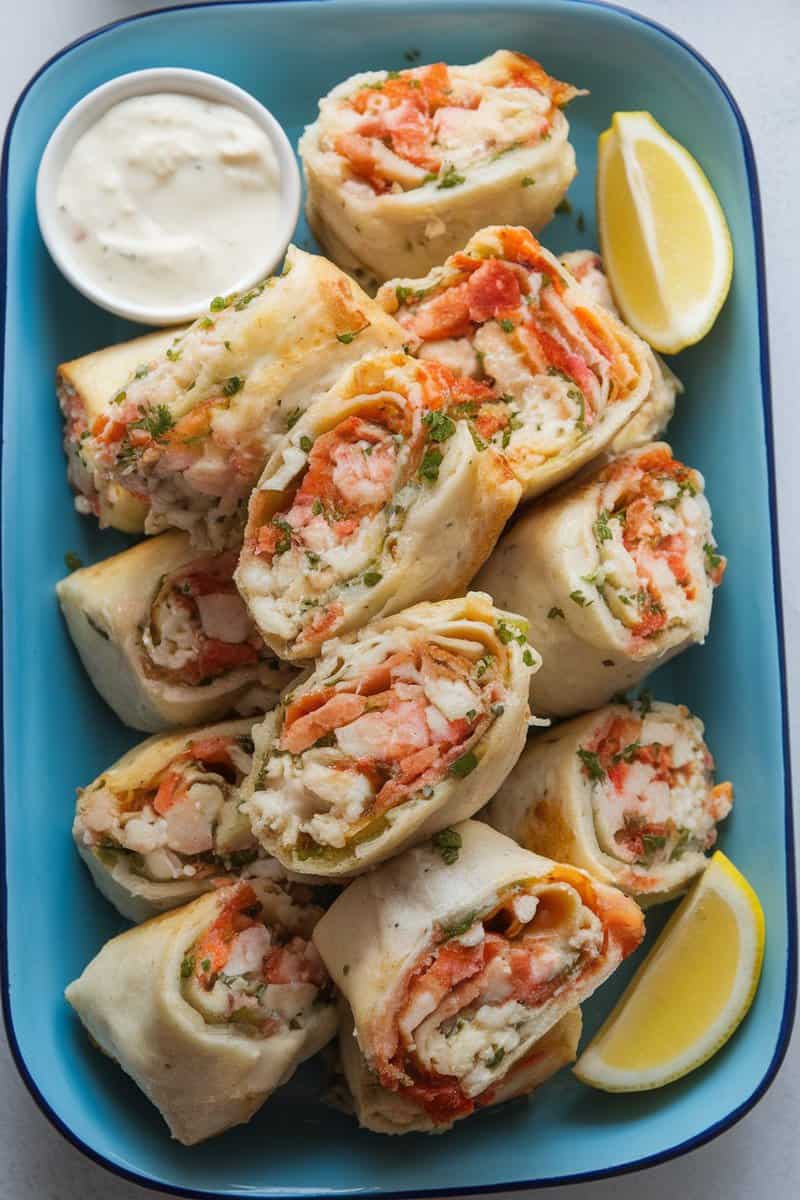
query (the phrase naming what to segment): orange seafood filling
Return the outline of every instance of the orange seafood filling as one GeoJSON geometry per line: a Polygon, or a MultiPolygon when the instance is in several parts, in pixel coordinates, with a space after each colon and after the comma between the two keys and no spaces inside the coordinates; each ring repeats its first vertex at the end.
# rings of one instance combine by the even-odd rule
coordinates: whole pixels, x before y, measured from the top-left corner
{"type": "Polygon", "coordinates": [[[705,585],[701,572],[713,587],[721,583],[727,561],[718,553],[710,531],[710,520],[699,474],[673,458],[667,446],[657,445],[641,454],[623,456],[610,464],[599,477],[605,485],[594,531],[599,553],[601,577],[596,582],[615,614],[629,627],[634,643],[656,638],[674,620],[681,620],[686,606],[698,598],[698,589],[705,585]]]}
{"type": "MultiPolygon", "coordinates": [[[[346,99],[346,104],[363,119],[334,138],[334,150],[346,160],[353,175],[368,184],[376,194],[418,186],[437,177],[445,162],[453,134],[462,127],[464,111],[477,110],[484,99],[486,86],[451,71],[445,63],[440,62],[389,74],[384,80],[363,86],[346,99]],[[398,168],[404,162],[420,170],[410,174],[398,168]]],[[[538,63],[522,54],[509,55],[504,76],[493,81],[492,88],[534,89],[550,100],[542,113],[532,113],[528,131],[522,139],[516,138],[507,148],[537,144],[548,136],[554,113],[574,96],[577,90],[550,77],[538,63]]],[[[483,149],[482,158],[506,148],[501,134],[483,149]]],[[[451,187],[464,179],[452,174],[444,176],[440,186],[451,187]]]]}
{"type": "MultiPolygon", "coordinates": [[[[415,1038],[432,1014],[447,1039],[486,1006],[516,1006],[535,1012],[554,998],[575,994],[575,1002],[585,997],[579,990],[612,952],[623,959],[639,945],[645,931],[639,907],[614,889],[594,885],[585,875],[567,866],[556,866],[546,878],[510,891],[483,915],[471,914],[453,932],[442,930],[444,940],[410,973],[393,1013],[384,1018],[376,1050],[376,1068],[382,1085],[416,1102],[436,1124],[446,1124],[492,1102],[496,1085],[506,1072],[494,1077],[484,1090],[467,1094],[462,1078],[444,1074],[422,1060],[415,1038]],[[572,889],[585,909],[584,937],[576,949],[561,945],[567,894],[572,889]]],[[[490,1071],[505,1057],[500,1051],[489,1062],[490,1071]]],[[[511,1069],[524,1063],[530,1054],[521,1056],[511,1069]]]]}
{"type": "Polygon", "coordinates": [[[232,580],[238,554],[231,552],[191,563],[162,579],[151,607],[149,621],[142,631],[143,669],[148,676],[184,686],[203,686],[232,671],[258,663],[268,653],[232,580]]]}

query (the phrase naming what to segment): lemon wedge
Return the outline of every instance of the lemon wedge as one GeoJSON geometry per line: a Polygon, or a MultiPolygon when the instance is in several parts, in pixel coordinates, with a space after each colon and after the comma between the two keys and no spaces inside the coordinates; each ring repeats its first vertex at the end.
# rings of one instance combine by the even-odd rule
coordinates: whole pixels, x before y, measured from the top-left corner
{"type": "Polygon", "coordinates": [[[758,984],[764,951],[764,917],[760,902],[749,883],[724,854],[716,851],[703,875],[676,910],[613,1011],[572,1068],[582,1082],[605,1091],[626,1092],[655,1089],[679,1078],[706,1062],[728,1039],[748,1012],[758,984]]]}
{"type": "Polygon", "coordinates": [[[646,112],[615,112],[611,127],[600,136],[598,149],[597,208],[601,252],[617,305],[630,326],[659,352],[674,353],[700,340],[711,328],[728,294],[733,270],[732,242],[723,211],[709,182],[696,160],[646,112]]]}

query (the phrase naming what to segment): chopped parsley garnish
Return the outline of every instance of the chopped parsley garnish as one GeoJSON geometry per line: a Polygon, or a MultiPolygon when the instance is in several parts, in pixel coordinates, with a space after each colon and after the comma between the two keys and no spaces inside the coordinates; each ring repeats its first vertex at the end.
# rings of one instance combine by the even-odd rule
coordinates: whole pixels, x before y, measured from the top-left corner
{"type": "Polygon", "coordinates": [[[195,965],[195,960],[193,956],[190,955],[183,958],[180,969],[181,978],[186,979],[192,975],[195,965]]]}
{"type": "Polygon", "coordinates": [[[533,177],[527,175],[522,178],[521,183],[521,187],[530,187],[534,186],[536,181],[533,177]]]}
{"type": "Polygon", "coordinates": [[[421,51],[416,48],[412,48],[404,52],[404,57],[407,62],[412,63],[419,60],[421,56],[421,51]]]}
{"type": "Polygon", "coordinates": [[[211,967],[211,962],[210,958],[205,958],[201,963],[201,968],[204,973],[208,973],[211,967]]]}
{"type": "Polygon", "coordinates": [[[478,914],[476,910],[471,910],[460,919],[447,926],[442,926],[442,934],[444,940],[460,937],[470,929],[474,923],[478,914]]]}
{"type": "Polygon", "coordinates": [[[612,756],[612,763],[618,763],[622,761],[629,764],[634,760],[636,754],[640,748],[640,742],[634,741],[612,756]]]}
{"type": "Polygon", "coordinates": [[[533,655],[532,651],[528,648],[526,648],[523,653],[523,661],[526,666],[532,667],[535,661],[533,655]]]}
{"type": "Polygon", "coordinates": [[[576,589],[570,593],[570,598],[575,603],[581,607],[589,607],[594,601],[588,601],[585,596],[581,591],[576,589]]]}
{"type": "Polygon", "coordinates": [[[578,748],[577,753],[590,780],[594,782],[598,782],[605,779],[605,772],[601,764],[597,753],[589,751],[583,748],[578,748]]]}
{"type": "Polygon", "coordinates": [[[596,541],[599,543],[612,539],[612,533],[608,524],[609,514],[606,509],[601,509],[594,524],[594,530],[596,541]]]}
{"type": "Polygon", "coordinates": [[[131,424],[131,428],[146,429],[152,438],[157,441],[164,437],[174,426],[174,422],[168,408],[163,403],[145,410],[140,407],[141,418],[131,424]]]}
{"type": "Polygon", "coordinates": [[[497,623],[495,627],[495,632],[498,638],[503,645],[507,645],[511,642],[514,641],[524,644],[526,640],[525,633],[517,626],[511,623],[501,619],[497,623]]]}
{"type": "Polygon", "coordinates": [[[295,407],[287,416],[286,423],[288,429],[291,429],[295,425],[302,415],[302,411],[299,407],[295,407]]]}
{"type": "Polygon", "coordinates": [[[565,615],[562,609],[556,605],[550,608],[547,614],[547,618],[551,620],[556,618],[565,619],[565,615]]]}
{"type": "Polygon", "coordinates": [[[226,299],[223,297],[218,295],[211,300],[209,308],[213,312],[218,312],[222,310],[226,307],[226,299]]]}
{"type": "Polygon", "coordinates": [[[428,428],[428,437],[435,442],[442,442],[453,436],[456,431],[456,423],[446,414],[439,411],[430,411],[422,418],[423,422],[428,428]]]}
{"type": "Polygon", "coordinates": [[[509,319],[501,319],[499,322],[501,328],[503,332],[510,333],[514,331],[515,325],[513,321],[509,319]]]}
{"type": "Polygon", "coordinates": [[[232,396],[239,392],[244,387],[244,380],[238,376],[232,376],[225,381],[222,388],[223,394],[228,397],[232,396]]]}
{"type": "Polygon", "coordinates": [[[414,293],[414,289],[410,287],[402,285],[398,285],[395,290],[398,304],[404,304],[414,293]]]}
{"type": "Polygon", "coordinates": [[[312,439],[307,435],[300,436],[299,443],[300,447],[305,453],[309,453],[312,449],[313,443],[312,439]]]}
{"type": "Polygon", "coordinates": [[[271,524],[280,531],[282,536],[278,538],[275,549],[275,555],[280,555],[286,552],[291,548],[292,540],[292,528],[287,521],[279,516],[275,516],[272,520],[271,524]]]}
{"type": "Polygon", "coordinates": [[[166,356],[169,361],[175,362],[179,360],[183,351],[179,350],[175,350],[169,347],[166,351],[166,356]]]}
{"type": "Polygon", "coordinates": [[[465,177],[457,172],[454,166],[450,163],[441,176],[437,185],[437,189],[449,189],[464,183],[465,177]]]}
{"type": "Polygon", "coordinates": [[[449,773],[457,778],[464,778],[472,772],[478,764],[477,757],[473,752],[469,751],[454,761],[449,768],[449,773]]]}
{"type": "Polygon", "coordinates": [[[442,452],[434,448],[430,448],[426,450],[418,471],[419,476],[430,481],[434,481],[438,480],[440,467],[443,460],[442,452]]]}
{"type": "Polygon", "coordinates": [[[709,571],[714,570],[720,566],[722,562],[722,557],[716,552],[716,548],[711,543],[706,543],[703,547],[706,560],[706,567],[709,571]]]}
{"type": "Polygon", "coordinates": [[[199,328],[206,329],[213,328],[214,322],[207,316],[202,318],[199,322],[199,328]]]}
{"type": "Polygon", "coordinates": [[[81,558],[73,551],[69,550],[64,555],[64,561],[65,565],[70,572],[80,569],[83,565],[81,558]]]}
{"type": "Polygon", "coordinates": [[[688,829],[682,827],[677,840],[670,854],[670,862],[679,858],[687,848],[690,838],[690,833],[688,829]]]}
{"type": "Polygon", "coordinates": [[[338,341],[343,344],[347,345],[351,344],[357,335],[362,332],[367,327],[366,325],[361,328],[351,331],[346,331],[336,335],[338,341]]]}
{"type": "Polygon", "coordinates": [[[642,692],[638,699],[639,712],[641,716],[645,716],[650,713],[652,706],[652,693],[648,690],[642,692]]]}
{"type": "Polygon", "coordinates": [[[232,350],[232,346],[230,341],[228,340],[224,340],[223,344],[228,351],[231,352],[232,350]]]}
{"type": "Polygon", "coordinates": [[[323,514],[323,506],[322,502],[319,498],[315,498],[312,505],[312,514],[316,516],[323,514]]]}
{"type": "Polygon", "coordinates": [[[493,660],[493,655],[489,654],[479,659],[475,667],[475,674],[476,678],[481,678],[490,667],[493,660]]]}
{"type": "Polygon", "coordinates": [[[135,379],[140,379],[146,376],[149,372],[150,368],[147,363],[143,363],[138,365],[135,371],[134,376],[135,379]]]}
{"type": "Polygon", "coordinates": [[[487,1061],[486,1065],[489,1069],[493,1069],[500,1065],[505,1056],[505,1049],[502,1047],[496,1047],[491,1058],[487,1061]]]}
{"type": "Polygon", "coordinates": [[[368,587],[376,586],[383,578],[382,573],[375,571],[364,573],[363,579],[364,585],[368,587]]]}
{"type": "Polygon", "coordinates": [[[461,834],[449,827],[440,831],[433,836],[432,842],[446,865],[451,865],[457,861],[462,844],[461,834]]]}
{"type": "Polygon", "coordinates": [[[661,835],[646,833],[641,835],[641,839],[645,855],[645,865],[649,865],[652,861],[659,850],[663,849],[666,844],[667,839],[665,835],[661,835]]]}
{"type": "Polygon", "coordinates": [[[476,450],[483,451],[487,448],[488,444],[478,433],[471,421],[468,424],[468,428],[472,438],[476,450]]]}
{"type": "Polygon", "coordinates": [[[112,398],[112,403],[118,405],[123,403],[127,397],[127,392],[123,389],[115,394],[112,398]]]}
{"type": "Polygon", "coordinates": [[[318,566],[320,562],[320,556],[316,553],[309,551],[305,551],[306,558],[310,566],[314,568],[318,566]]]}

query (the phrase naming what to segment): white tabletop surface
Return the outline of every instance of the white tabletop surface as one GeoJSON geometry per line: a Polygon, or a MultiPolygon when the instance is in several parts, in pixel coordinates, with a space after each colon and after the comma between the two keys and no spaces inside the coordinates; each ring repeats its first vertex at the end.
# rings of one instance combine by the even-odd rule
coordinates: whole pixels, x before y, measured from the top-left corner
{"type": "MultiPolygon", "coordinates": [[[[800,268],[798,212],[800,205],[800,2],[794,0],[629,0],[629,5],[673,28],[704,54],[727,80],[743,111],[756,149],[765,219],[780,520],[791,710],[800,713],[800,552],[793,523],[800,515],[800,472],[794,459],[797,415],[794,317],[800,268]]],[[[705,1147],[670,1164],[620,1179],[536,1192],[542,1200],[639,1200],[644,1189],[651,1200],[793,1200],[800,1192],[800,1042],[796,1037],[778,1078],[760,1104],[732,1130],[705,1147]]],[[[4,1042],[0,1047],[0,1200],[143,1200],[152,1193],[107,1174],[62,1140],[39,1111],[20,1082],[4,1042]]],[[[5,123],[19,91],[44,60],[67,43],[97,26],[156,6],[141,0],[25,0],[17,4],[2,0],[7,19],[0,45],[0,123],[5,123]]],[[[795,768],[800,768],[800,738],[793,738],[795,768]]]]}

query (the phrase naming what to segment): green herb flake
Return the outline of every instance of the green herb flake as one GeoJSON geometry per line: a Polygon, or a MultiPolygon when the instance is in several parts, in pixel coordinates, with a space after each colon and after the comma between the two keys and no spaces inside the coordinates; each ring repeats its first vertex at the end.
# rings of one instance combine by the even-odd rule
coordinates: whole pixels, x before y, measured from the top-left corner
{"type": "Polygon", "coordinates": [[[586,597],[581,591],[576,589],[570,593],[570,599],[580,607],[589,607],[594,601],[587,601],[586,597]]]}
{"type": "Polygon", "coordinates": [[[409,298],[413,296],[414,289],[410,287],[402,285],[398,285],[395,289],[395,292],[398,303],[402,305],[407,302],[409,298]]]}
{"type": "Polygon", "coordinates": [[[510,333],[514,331],[515,325],[513,321],[509,319],[501,319],[499,322],[501,329],[506,333],[510,333]]]}
{"type": "Polygon", "coordinates": [[[176,362],[180,359],[182,352],[181,350],[175,350],[171,348],[166,349],[166,356],[169,361],[176,362]]]}
{"type": "Polygon", "coordinates": [[[204,958],[201,963],[201,968],[204,973],[208,973],[211,968],[211,962],[210,958],[204,958]]]}
{"type": "Polygon", "coordinates": [[[594,530],[596,541],[599,543],[612,539],[612,533],[608,525],[609,515],[608,510],[601,509],[594,524],[594,530]]]}
{"type": "Polygon", "coordinates": [[[639,710],[639,714],[643,717],[649,714],[652,708],[652,693],[648,690],[641,693],[637,701],[639,710]]]}
{"type": "Polygon", "coordinates": [[[449,925],[440,927],[444,941],[460,937],[470,929],[474,923],[478,914],[476,910],[471,910],[458,920],[449,925]]]}
{"type": "Polygon", "coordinates": [[[437,189],[449,189],[461,185],[466,181],[465,176],[458,173],[451,163],[441,176],[437,185],[437,189]]]}
{"type": "Polygon", "coordinates": [[[316,568],[319,564],[321,560],[319,555],[315,553],[310,551],[306,551],[305,553],[307,561],[312,568],[316,568]]]}
{"type": "Polygon", "coordinates": [[[363,579],[364,586],[373,587],[380,583],[383,577],[381,573],[376,571],[371,571],[364,574],[363,579]]]}
{"type": "Polygon", "coordinates": [[[302,415],[302,411],[299,407],[295,407],[287,416],[286,421],[287,429],[291,429],[295,425],[302,415]]]}
{"type": "Polygon", "coordinates": [[[347,345],[351,344],[357,335],[362,332],[367,327],[366,325],[361,328],[351,331],[346,331],[336,335],[338,341],[343,344],[347,345]]]}
{"type": "Polygon", "coordinates": [[[228,340],[224,340],[223,344],[228,351],[232,353],[232,346],[230,341],[228,340]]]}
{"type": "Polygon", "coordinates": [[[206,330],[214,327],[214,322],[208,316],[204,316],[199,322],[199,328],[206,330]]]}
{"type": "Polygon", "coordinates": [[[473,752],[469,751],[454,761],[449,768],[449,773],[459,779],[464,778],[472,772],[478,764],[477,757],[473,752]]]}
{"type": "Polygon", "coordinates": [[[576,753],[582,764],[589,778],[593,782],[599,782],[605,779],[606,774],[601,764],[597,753],[589,751],[583,748],[579,748],[576,753]]]}
{"type": "Polygon", "coordinates": [[[300,436],[299,442],[300,448],[307,454],[311,451],[313,444],[312,439],[307,435],[300,436]]]}
{"type": "Polygon", "coordinates": [[[562,609],[556,605],[550,608],[547,614],[547,619],[551,620],[554,619],[565,619],[565,615],[562,609]]]}
{"type": "Polygon", "coordinates": [[[432,839],[433,845],[446,865],[451,865],[457,861],[462,844],[462,839],[460,834],[449,826],[435,834],[432,839]]]}
{"type": "Polygon", "coordinates": [[[188,979],[192,974],[194,970],[195,964],[194,956],[189,955],[184,957],[181,963],[180,972],[181,978],[188,979]]]}
{"type": "Polygon", "coordinates": [[[428,428],[428,437],[434,442],[440,443],[447,440],[456,433],[456,423],[446,414],[439,411],[432,411],[425,414],[422,421],[428,428]]]}
{"type": "Polygon", "coordinates": [[[487,1061],[486,1065],[490,1070],[496,1068],[503,1060],[505,1056],[505,1049],[502,1047],[496,1047],[491,1058],[487,1061]]]}
{"type": "Polygon", "coordinates": [[[64,555],[64,562],[67,569],[71,572],[80,569],[83,565],[81,558],[73,551],[69,550],[64,555]]]}
{"type": "Polygon", "coordinates": [[[115,394],[112,398],[112,402],[116,405],[120,405],[126,400],[127,396],[127,392],[123,389],[115,394]]]}
{"type": "Polygon", "coordinates": [[[443,460],[442,452],[434,448],[430,448],[426,450],[419,468],[418,474],[422,478],[432,482],[438,480],[440,467],[443,460]]]}
{"type": "Polygon", "coordinates": [[[225,381],[222,388],[223,394],[227,397],[231,397],[240,391],[244,386],[244,380],[238,376],[232,376],[225,381]]]}
{"type": "Polygon", "coordinates": [[[324,511],[322,502],[319,498],[315,498],[312,505],[312,514],[316,516],[322,515],[323,511],[324,511]]]}
{"type": "Polygon", "coordinates": [[[286,520],[276,515],[272,520],[271,524],[281,532],[281,536],[278,540],[274,551],[275,555],[280,555],[290,550],[292,543],[292,528],[286,520]]]}
{"type": "Polygon", "coordinates": [[[528,647],[523,652],[523,661],[526,666],[530,667],[534,666],[535,661],[532,652],[528,647]]]}
{"type": "Polygon", "coordinates": [[[716,551],[716,547],[709,543],[705,543],[703,547],[706,561],[706,568],[708,572],[716,569],[722,564],[722,557],[716,551]]]}
{"type": "Polygon", "coordinates": [[[226,306],[226,299],[223,297],[218,295],[211,300],[209,307],[211,312],[218,312],[223,310],[226,306]]]}
{"type": "Polygon", "coordinates": [[[521,186],[526,188],[534,186],[536,182],[534,178],[527,175],[522,178],[521,182],[521,186]]]}

